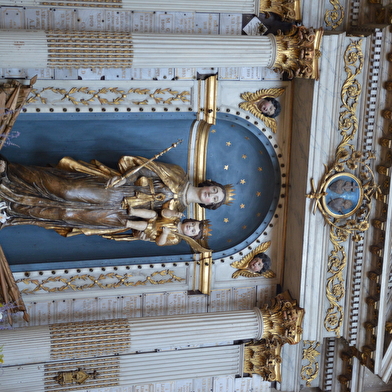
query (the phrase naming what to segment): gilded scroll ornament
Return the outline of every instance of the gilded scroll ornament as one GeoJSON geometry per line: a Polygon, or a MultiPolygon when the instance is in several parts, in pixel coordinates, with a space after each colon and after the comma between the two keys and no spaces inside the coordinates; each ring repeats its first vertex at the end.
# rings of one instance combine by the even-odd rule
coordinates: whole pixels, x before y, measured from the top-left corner
{"type": "Polygon", "coordinates": [[[273,278],[277,275],[270,269],[271,259],[263,253],[268,249],[271,243],[270,241],[263,243],[257,247],[239,261],[231,263],[231,267],[238,269],[233,273],[232,278],[237,278],[241,276],[249,278],[256,278],[262,276],[266,278],[273,278]],[[263,265],[260,266],[260,260],[263,265]]]}
{"type": "Polygon", "coordinates": [[[319,373],[319,365],[317,361],[317,357],[321,354],[316,350],[320,347],[320,343],[313,341],[309,341],[305,340],[304,342],[303,355],[302,360],[309,362],[305,365],[301,367],[301,376],[302,380],[306,381],[306,386],[310,387],[312,382],[316,379],[319,373]]]}
{"type": "Polygon", "coordinates": [[[342,304],[345,293],[345,289],[343,272],[347,261],[347,256],[343,244],[350,237],[355,242],[361,241],[363,232],[369,228],[369,220],[372,197],[377,195],[380,191],[375,181],[374,174],[367,161],[376,158],[371,151],[359,152],[351,142],[358,131],[358,120],[356,116],[356,110],[361,92],[361,86],[356,78],[362,71],[364,61],[361,46],[362,40],[350,43],[345,52],[344,60],[347,77],[341,89],[341,111],[339,117],[339,129],[342,139],[335,151],[335,159],[327,168],[325,164],[325,172],[317,189],[312,178],[312,192],[306,196],[314,200],[314,213],[317,207],[330,227],[329,235],[333,248],[329,256],[327,268],[328,276],[326,284],[326,295],[330,305],[324,321],[324,326],[328,332],[333,332],[339,337],[344,315],[342,304]]]}
{"type": "Polygon", "coordinates": [[[340,0],[329,0],[329,1],[333,7],[333,10],[326,10],[325,14],[324,19],[326,26],[330,27],[333,29],[335,29],[341,25],[344,19],[345,14],[344,11],[344,7],[340,4],[340,0]]]}
{"type": "Polygon", "coordinates": [[[266,98],[273,98],[275,99],[283,94],[285,89],[283,88],[273,88],[269,89],[262,89],[257,91],[253,93],[249,92],[245,92],[241,94],[241,97],[244,101],[239,104],[240,108],[248,111],[256,117],[260,119],[275,133],[277,129],[277,123],[274,117],[265,115],[260,105],[266,98]]]}
{"type": "Polygon", "coordinates": [[[21,287],[24,285],[30,286],[21,290],[21,294],[32,294],[42,290],[48,292],[60,292],[68,290],[81,291],[93,288],[108,289],[115,289],[122,286],[129,287],[151,284],[155,285],[168,283],[181,282],[186,280],[175,275],[174,271],[168,270],[154,271],[151,275],[142,280],[131,281],[130,278],[134,276],[128,273],[120,274],[113,272],[96,276],[85,274],[82,275],[78,274],[66,279],[64,276],[52,276],[41,280],[28,278],[16,280],[16,283],[21,287]],[[164,277],[169,276],[167,279],[159,279],[159,277],[164,277]],[[89,283],[83,283],[87,281],[89,283]]]}
{"type": "Polygon", "coordinates": [[[303,26],[293,26],[291,30],[285,34],[279,31],[275,37],[276,45],[276,55],[275,62],[272,67],[277,72],[286,73],[290,79],[295,78],[318,79],[319,75],[318,64],[318,60],[321,55],[320,49],[323,29],[319,29],[307,28],[303,26]]]}
{"type": "Polygon", "coordinates": [[[118,87],[107,87],[94,90],[87,87],[74,87],[68,90],[63,88],[47,87],[40,90],[36,89],[32,89],[30,96],[26,103],[34,103],[39,102],[45,105],[52,101],[57,96],[61,96],[60,100],[69,102],[76,106],[81,105],[88,106],[97,102],[102,105],[118,105],[127,100],[133,104],[138,106],[151,104],[170,105],[176,102],[190,102],[189,97],[191,92],[173,90],[169,88],[158,88],[153,91],[147,88],[133,88],[126,90],[119,89],[118,87]],[[145,99],[139,99],[139,96],[145,96],[145,99]]]}
{"type": "Polygon", "coordinates": [[[260,0],[260,4],[259,8],[260,12],[265,14],[267,18],[270,16],[270,12],[277,14],[285,21],[297,21],[301,20],[300,0],[260,0]]]}

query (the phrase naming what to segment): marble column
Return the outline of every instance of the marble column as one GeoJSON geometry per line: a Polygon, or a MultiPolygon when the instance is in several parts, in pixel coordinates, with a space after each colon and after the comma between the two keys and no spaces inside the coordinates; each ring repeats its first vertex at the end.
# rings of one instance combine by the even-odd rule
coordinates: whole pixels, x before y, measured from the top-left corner
{"type": "Polygon", "coordinates": [[[150,317],[130,319],[119,319],[55,324],[37,327],[18,328],[2,332],[4,362],[9,366],[40,362],[45,363],[79,358],[79,359],[104,356],[133,354],[133,353],[167,349],[171,350],[224,342],[229,344],[236,340],[259,339],[263,336],[263,319],[261,311],[255,307],[255,310],[211,313],[189,314],[174,316],[150,317]]]}
{"type": "Polygon", "coordinates": [[[2,5],[13,6],[38,7],[36,6],[62,8],[66,7],[79,8],[99,8],[123,10],[144,11],[165,11],[221,13],[259,14],[259,4],[260,0],[214,0],[213,2],[209,0],[200,0],[196,1],[188,0],[164,1],[160,0],[149,0],[147,3],[139,0],[96,0],[92,1],[80,0],[73,0],[69,2],[51,0],[47,1],[37,0],[5,0],[2,5]]]}
{"type": "Polygon", "coordinates": [[[189,379],[191,377],[197,378],[231,375],[241,375],[243,371],[243,345],[222,346],[160,352],[147,353],[132,355],[111,356],[78,360],[58,361],[50,363],[35,363],[19,366],[6,366],[2,368],[0,384],[3,391],[12,392],[34,392],[87,390],[91,392],[100,392],[109,390],[128,390],[127,388],[140,385],[170,382],[189,379]],[[68,381],[83,378],[83,374],[89,376],[80,385],[68,381]]]}
{"type": "Polygon", "coordinates": [[[139,34],[108,32],[76,32],[24,30],[0,30],[0,51],[2,55],[0,61],[0,68],[84,68],[88,67],[107,68],[159,68],[182,67],[234,67],[253,66],[272,67],[276,59],[276,41],[274,35],[262,36],[232,36],[210,35],[154,34],[139,34]]]}

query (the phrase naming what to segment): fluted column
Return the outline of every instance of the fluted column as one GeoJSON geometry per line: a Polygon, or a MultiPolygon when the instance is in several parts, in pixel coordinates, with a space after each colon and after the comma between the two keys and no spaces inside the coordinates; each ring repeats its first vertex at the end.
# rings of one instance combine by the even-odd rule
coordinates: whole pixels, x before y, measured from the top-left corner
{"type": "Polygon", "coordinates": [[[276,43],[273,35],[263,36],[232,36],[210,35],[154,34],[139,34],[108,32],[79,32],[20,30],[0,30],[0,67],[5,68],[17,67],[22,68],[62,68],[66,67],[79,68],[91,67],[104,68],[157,68],[180,67],[225,67],[256,66],[270,67],[275,63],[276,55],[276,43]]]}
{"type": "Polygon", "coordinates": [[[146,353],[134,355],[126,355],[96,358],[88,358],[81,360],[58,361],[51,363],[35,363],[30,365],[16,366],[7,366],[1,369],[0,387],[2,391],[11,392],[30,392],[87,390],[92,392],[124,387],[167,382],[192,378],[243,374],[243,345],[231,345],[187,350],[146,353]],[[66,383],[60,385],[58,379],[70,379],[69,374],[76,374],[79,369],[90,375],[81,385],[66,383]]]}
{"type": "Polygon", "coordinates": [[[123,10],[144,11],[169,11],[192,12],[227,13],[258,14],[259,8],[259,0],[214,0],[213,2],[209,0],[200,0],[196,1],[190,0],[178,0],[174,1],[166,0],[149,0],[148,2],[139,0],[95,0],[91,1],[81,0],[74,0],[66,2],[62,0],[5,0],[2,5],[13,6],[23,5],[25,7],[38,7],[36,6],[62,8],[66,7],[79,8],[99,8],[123,10]]]}
{"type": "Polygon", "coordinates": [[[260,310],[256,308],[254,310],[212,313],[190,314],[171,316],[81,322],[54,324],[47,326],[19,328],[2,332],[4,362],[9,365],[66,360],[72,358],[83,358],[122,354],[128,354],[140,351],[150,351],[162,349],[169,349],[232,341],[250,339],[260,339],[263,334],[263,319],[260,310]]]}
{"type": "Polygon", "coordinates": [[[190,314],[175,316],[171,316],[140,318],[136,318],[129,320],[130,328],[130,335],[132,351],[149,350],[166,347],[174,348],[189,345],[198,345],[249,339],[260,339],[263,332],[263,325],[262,316],[260,310],[256,308],[254,310],[246,311],[221,312],[213,313],[190,314]]]}

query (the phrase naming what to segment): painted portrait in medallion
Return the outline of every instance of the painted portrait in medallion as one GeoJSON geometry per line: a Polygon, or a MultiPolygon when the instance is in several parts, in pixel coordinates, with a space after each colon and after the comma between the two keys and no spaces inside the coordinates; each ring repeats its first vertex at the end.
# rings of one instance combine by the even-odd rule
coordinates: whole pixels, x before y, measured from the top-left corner
{"type": "Polygon", "coordinates": [[[330,178],[326,183],[323,191],[324,195],[322,198],[322,205],[327,214],[335,218],[345,218],[354,214],[358,209],[362,202],[363,196],[363,191],[361,183],[358,178],[350,173],[338,173],[330,178]]]}

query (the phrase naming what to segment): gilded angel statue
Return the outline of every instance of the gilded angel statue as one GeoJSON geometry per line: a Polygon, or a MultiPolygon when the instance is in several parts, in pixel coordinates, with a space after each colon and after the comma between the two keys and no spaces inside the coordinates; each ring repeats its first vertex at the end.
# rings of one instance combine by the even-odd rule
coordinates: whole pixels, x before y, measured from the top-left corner
{"type": "Polygon", "coordinates": [[[232,267],[238,270],[233,273],[232,278],[237,278],[238,276],[242,276],[251,278],[258,277],[262,276],[266,278],[272,278],[277,275],[270,269],[271,265],[271,258],[264,253],[270,245],[270,241],[261,244],[239,261],[231,263],[232,267]]]}
{"type": "Polygon", "coordinates": [[[283,94],[285,88],[273,88],[269,89],[262,89],[257,91],[253,93],[247,92],[241,94],[241,98],[246,101],[240,103],[239,107],[250,112],[252,114],[260,119],[275,133],[277,128],[277,124],[275,118],[280,114],[281,110],[281,106],[279,102],[276,98],[283,94]]]}

